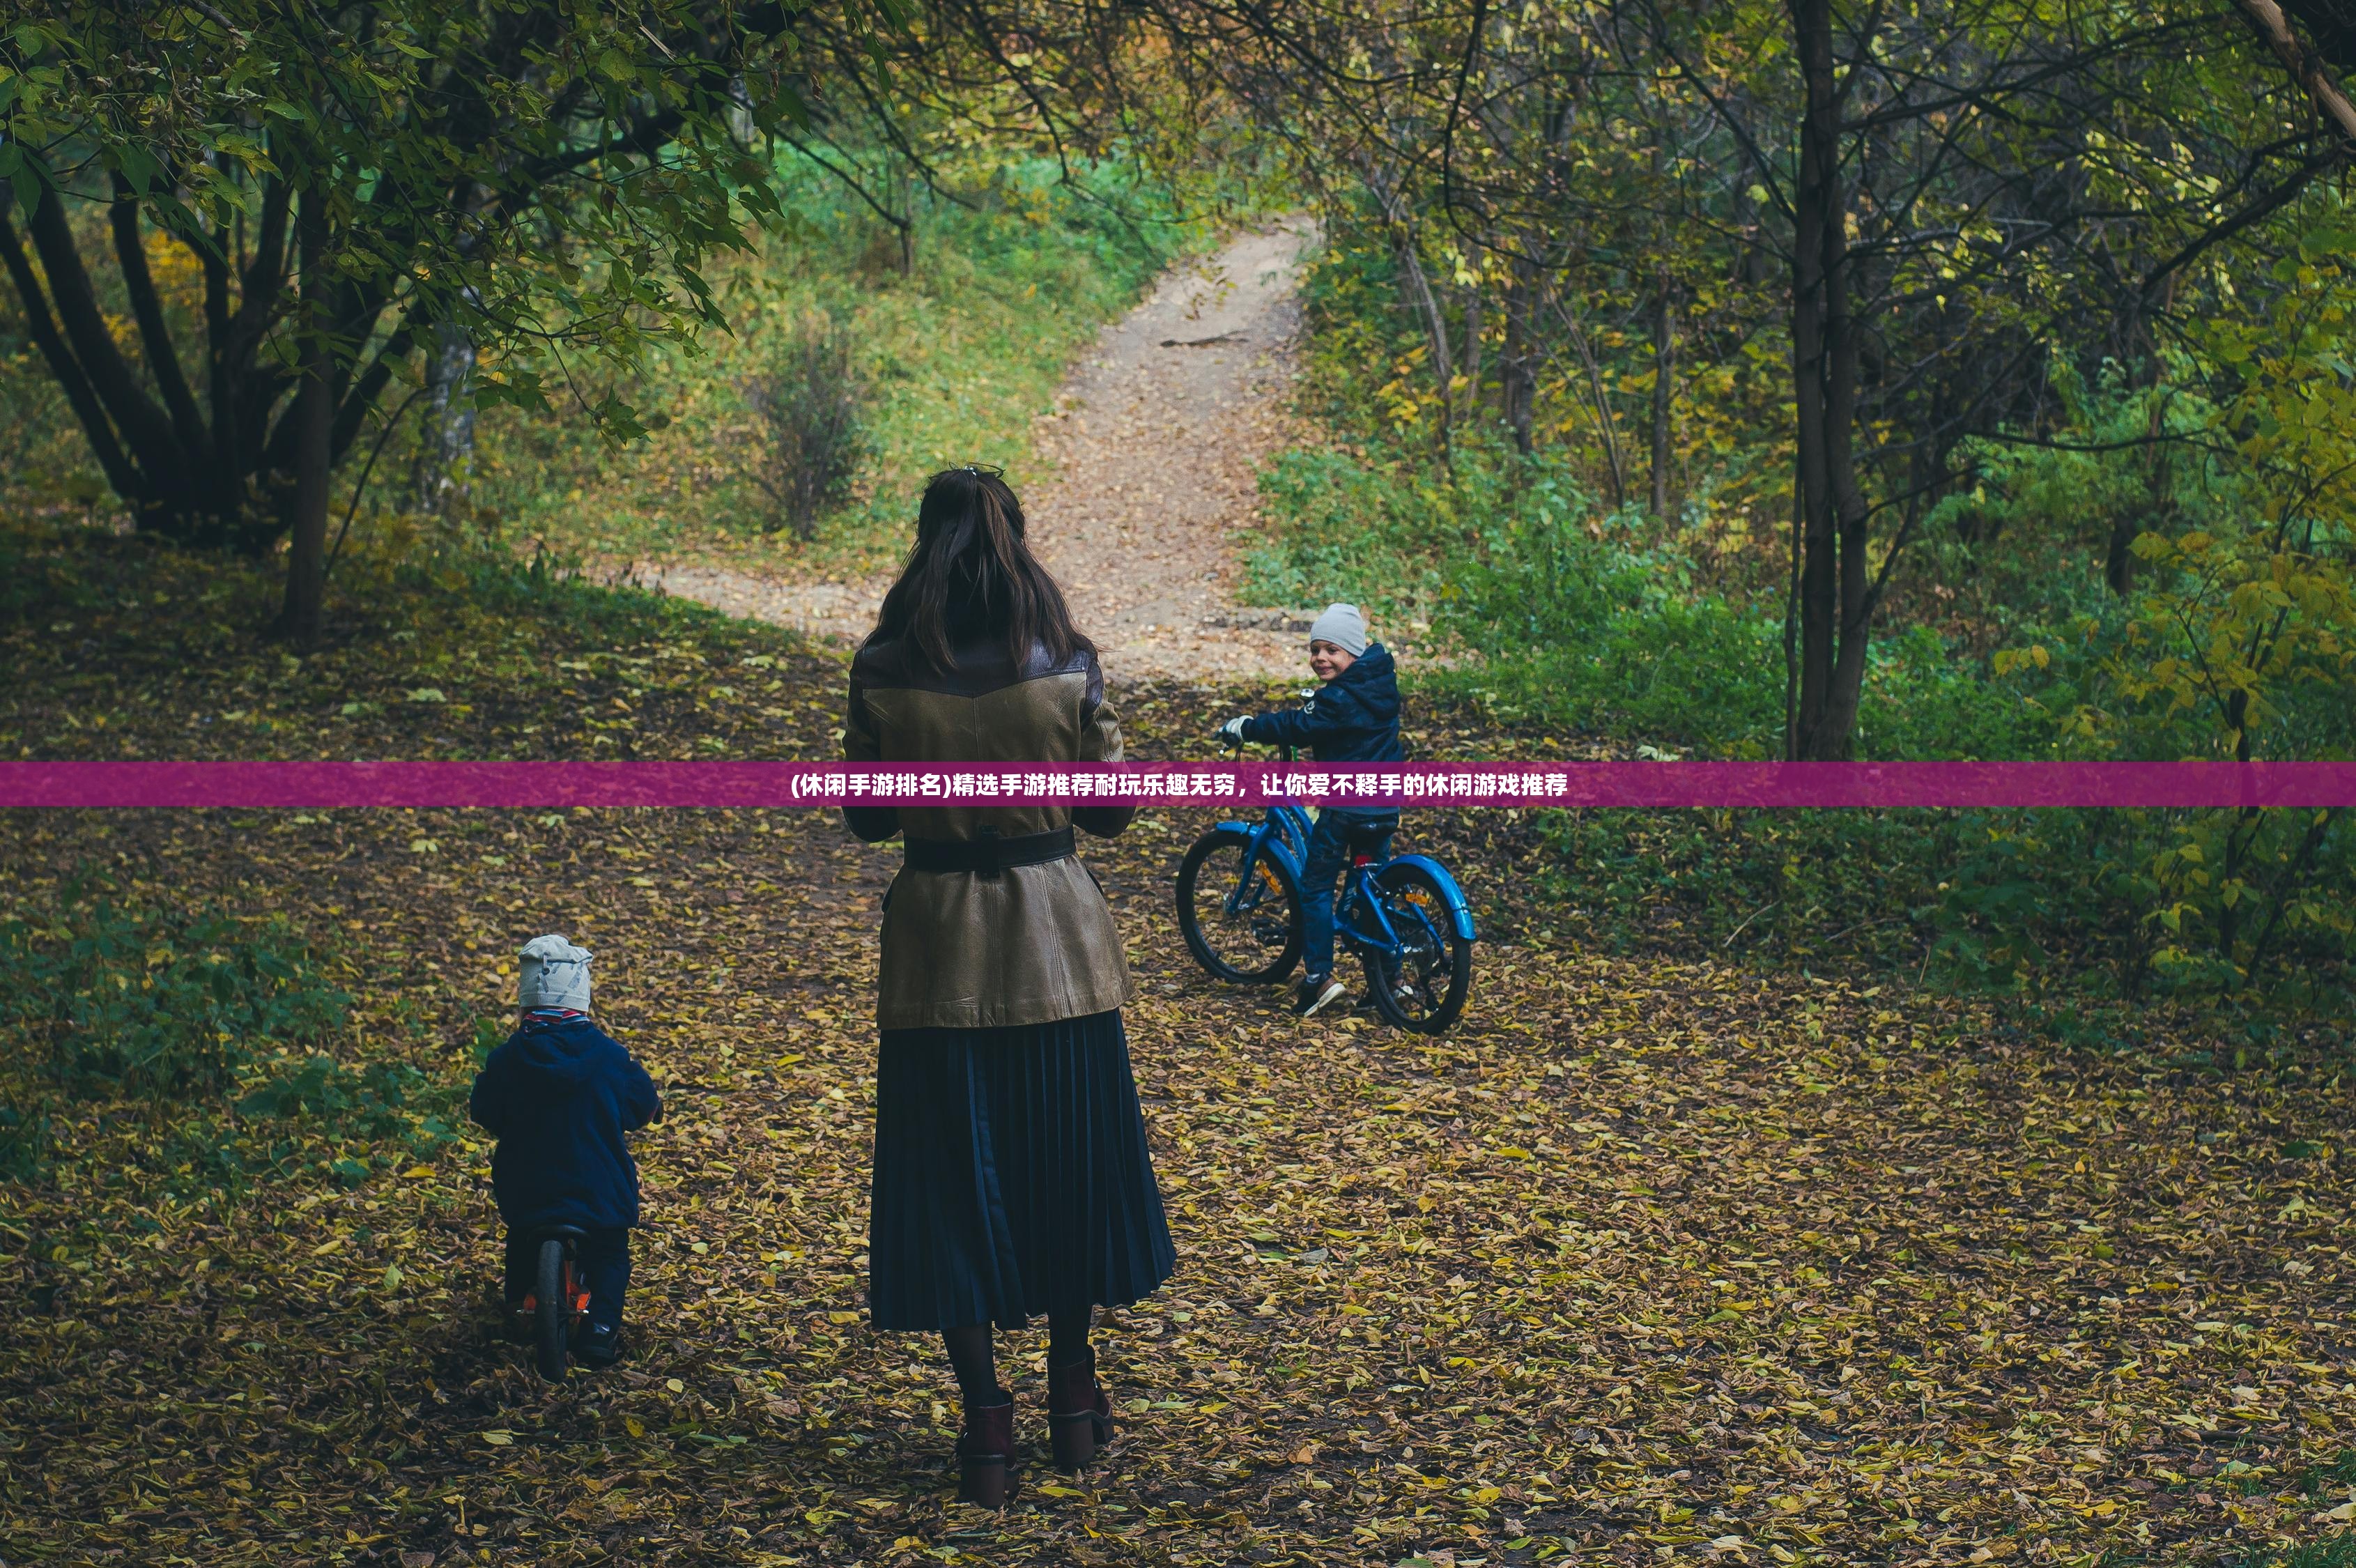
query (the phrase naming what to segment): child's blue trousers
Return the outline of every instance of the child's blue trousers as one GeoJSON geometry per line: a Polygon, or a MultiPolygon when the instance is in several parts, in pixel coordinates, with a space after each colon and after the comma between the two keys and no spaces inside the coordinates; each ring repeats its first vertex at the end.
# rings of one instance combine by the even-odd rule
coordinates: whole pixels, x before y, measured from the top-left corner
{"type": "MultiPolygon", "coordinates": [[[[591,1325],[618,1329],[630,1272],[628,1229],[589,1230],[575,1244],[575,1265],[591,1295],[586,1316],[591,1325]]],[[[505,1251],[505,1295],[510,1306],[518,1305],[537,1288],[538,1244],[543,1233],[539,1228],[524,1227],[508,1230],[505,1251]]]]}
{"type": "Polygon", "coordinates": [[[1378,860],[1387,856],[1389,841],[1397,826],[1396,816],[1359,817],[1329,810],[1320,813],[1310,835],[1301,886],[1304,940],[1304,976],[1314,979],[1330,974],[1334,958],[1336,892],[1341,875],[1355,853],[1367,853],[1378,860]]]}

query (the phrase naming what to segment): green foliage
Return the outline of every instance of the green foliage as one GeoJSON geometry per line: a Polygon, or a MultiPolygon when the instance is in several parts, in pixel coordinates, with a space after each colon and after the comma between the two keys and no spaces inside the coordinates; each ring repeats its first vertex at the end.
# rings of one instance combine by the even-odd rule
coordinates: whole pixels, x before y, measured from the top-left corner
{"type": "MultiPolygon", "coordinates": [[[[2133,539],[2138,585],[2125,599],[2052,595],[2045,627],[2018,616],[1990,670],[2018,691],[2041,740],[2054,754],[2092,758],[2284,760],[2356,757],[2356,586],[2342,515],[2329,504],[2332,474],[2293,490],[2258,484],[2260,461],[2220,467],[2236,429],[2244,448],[2286,441],[2311,458],[2317,435],[2250,403],[2235,409],[2158,388],[2135,392],[2114,381],[2080,405],[2086,446],[2107,446],[2111,432],[2168,430],[2184,437],[2183,447],[2015,453],[1990,463],[1970,503],[1991,532],[2038,537],[2048,516],[2074,511],[2133,527],[2136,510],[2176,529],[2147,528],[2133,539]],[[2166,468],[2192,471],[2193,483],[2163,482],[2166,468]]],[[[2013,932],[1991,950],[2001,959],[2028,939],[2002,912],[2036,906],[2066,921],[2104,918],[2134,928],[2136,965],[2158,986],[2198,992],[2234,992],[2269,976],[2296,991],[2319,965],[2334,972],[2356,952],[2356,917],[2341,896],[2356,849],[2344,811],[2249,811],[2121,813],[2121,830],[2058,834],[2043,823],[2020,834],[2022,871],[1997,850],[1976,857],[1957,887],[1972,890],[1976,929],[2013,932]],[[2068,897],[2059,884],[2074,875],[2079,896],[2068,897]]],[[[2303,411],[2320,394],[2277,380],[2265,395],[2303,411]]]]}
{"type": "MultiPolygon", "coordinates": [[[[2135,389],[2115,376],[2075,392],[2081,449],[1986,443],[1978,484],[1931,517],[1942,565],[1966,584],[1994,576],[1997,616],[1899,626],[1871,649],[1859,734],[1864,757],[1899,758],[2334,757],[2356,754],[2356,677],[2346,560],[2237,514],[2243,490],[2219,481],[2205,442],[2214,411],[2201,400],[2135,389]],[[2151,451],[2111,444],[2160,419],[2187,438],[2169,457],[2159,513],[2202,526],[2137,538],[2140,586],[2123,600],[2103,585],[2100,547],[2115,525],[2146,516],[2156,476],[2151,451]],[[1992,627],[2014,640],[1987,654],[1992,627]]],[[[1791,817],[1764,813],[1583,813],[1558,827],[1559,893],[1596,937],[1616,947],[1669,936],[1786,962],[1882,962],[1954,987],[2034,995],[2072,987],[2108,996],[2254,994],[2284,1007],[2345,1007],[2356,915],[2336,893],[2356,872],[2356,835],[2340,811],[1908,811],[1791,817]]],[[[1636,513],[1604,513],[1558,463],[1460,444],[1452,477],[1414,455],[1291,454],[1263,482],[1275,532],[1258,556],[1262,583],[1298,583],[1293,601],[1312,603],[1326,582],[1407,616],[1423,610],[1441,644],[1478,657],[1418,676],[1504,718],[1593,736],[1611,748],[1774,757],[1783,719],[1780,605],[1748,603],[1711,586],[1708,563],[1636,513]]]]}
{"type": "Polygon", "coordinates": [[[229,1088],[259,1049],[317,1042],[341,1026],[349,1000],[322,977],[309,946],[281,921],[249,926],[210,908],[186,914],[120,908],[102,896],[83,899],[70,893],[66,908],[49,922],[16,917],[0,922],[0,1026],[7,1029],[21,1065],[34,1066],[59,1087],[88,1093],[102,1087],[154,1098],[212,1099],[229,1088]]]}
{"type": "Polygon", "coordinates": [[[713,0],[650,0],[622,13],[438,0],[394,0],[327,11],[228,0],[197,7],[63,4],[0,36],[0,247],[24,322],[69,401],[96,467],[140,531],[262,555],[291,529],[284,631],[314,645],[328,514],[325,491],[294,483],[298,468],[341,464],[407,410],[420,341],[464,340],[482,355],[467,399],[551,413],[562,398],[613,441],[644,433],[640,412],[615,394],[573,396],[588,366],[623,373],[725,321],[707,276],[716,260],[748,249],[748,231],[782,221],[762,141],[808,119],[813,75],[802,53],[864,23],[857,1],[815,12],[713,0]],[[319,421],[298,420],[296,387],[318,388],[319,421]]]}
{"type": "Polygon", "coordinates": [[[1478,529],[1476,553],[1435,611],[1435,627],[1483,657],[1478,688],[1488,704],[1510,715],[1527,714],[1592,735],[1644,736],[1653,744],[1747,756],[1763,755],[1781,722],[1781,693],[1774,659],[1778,628],[1710,592],[1697,591],[1691,563],[1676,550],[1644,546],[1621,519],[1597,520],[1580,492],[1543,480],[1526,489],[1520,506],[1478,529]]]}
{"type": "MultiPolygon", "coordinates": [[[[777,174],[787,229],[715,282],[726,302],[730,330],[653,358],[643,371],[597,383],[648,412],[652,433],[618,449],[580,419],[500,409],[482,422],[475,499],[504,532],[540,538],[562,552],[625,560],[702,556],[856,573],[874,570],[902,551],[914,499],[926,476],[953,463],[987,459],[1025,477],[1033,420],[1049,408],[1071,359],[1158,273],[1188,231],[1171,224],[1139,225],[1123,215],[1142,199],[1133,176],[1116,166],[1076,164],[1070,183],[1053,162],[1007,155],[972,164],[969,186],[948,196],[912,191],[913,264],[901,272],[899,240],[823,169],[786,153],[777,174]],[[864,390],[862,457],[845,498],[821,510],[811,540],[770,533],[776,507],[747,468],[757,424],[738,388],[815,317],[841,323],[853,378],[864,390]]],[[[380,533],[412,526],[389,518],[380,533]]]]}
{"type": "MultiPolygon", "coordinates": [[[[10,454],[10,460],[0,467],[0,507],[27,508],[93,502],[105,493],[104,480],[91,465],[88,446],[74,423],[69,404],[32,344],[13,291],[0,289],[0,451],[10,454]]],[[[0,584],[0,614],[8,611],[7,588],[0,584]]]]}
{"type": "Polygon", "coordinates": [[[1435,558],[1447,534],[1436,517],[1436,499],[1389,472],[1343,452],[1297,449],[1280,453],[1259,473],[1258,486],[1272,531],[1246,553],[1243,594],[1254,603],[1304,606],[1344,597],[1375,611],[1407,609],[1434,591],[1435,558]]]}
{"type": "MultiPolygon", "coordinates": [[[[2241,759],[2349,755],[2356,746],[2356,583],[2346,561],[2292,546],[2278,530],[2258,526],[2222,531],[2196,530],[2173,537],[2148,532],[2136,541],[2136,553],[2160,574],[2151,589],[2137,596],[2118,644],[2105,651],[2101,669],[2126,712],[2112,719],[2136,737],[2162,732],[2194,742],[2193,750],[2241,759]]],[[[2081,722],[2098,726],[2103,719],[2084,714],[2081,722]]]]}
{"type": "Polygon", "coordinates": [[[487,1064],[490,1056],[507,1037],[507,1031],[501,1022],[487,1018],[477,1019],[474,1027],[472,1051],[475,1063],[478,1069],[487,1064]]]}
{"type": "MultiPolygon", "coordinates": [[[[30,211],[41,191],[67,182],[53,156],[68,150],[102,164],[171,231],[193,242],[261,216],[268,188],[289,186],[318,203],[319,232],[355,305],[381,308],[397,287],[421,319],[466,321],[479,345],[562,346],[629,360],[695,320],[720,321],[702,272],[711,255],[742,247],[746,219],[775,219],[776,199],[738,126],[767,132],[807,114],[780,17],[765,27],[735,5],[663,0],[623,13],[546,10],[523,22],[477,0],[402,0],[375,5],[351,31],[318,13],[229,0],[203,8],[67,5],[7,37],[0,170],[30,211]],[[478,192],[502,220],[470,223],[448,208],[449,192],[478,192]]],[[[540,366],[521,361],[488,383],[486,397],[541,407],[547,399],[540,366]]]]}
{"type": "Polygon", "coordinates": [[[250,1115],[331,1119],[356,1114],[365,1119],[370,1131],[380,1133],[399,1124],[398,1112],[410,1097],[410,1090],[424,1080],[414,1069],[400,1063],[371,1062],[364,1072],[348,1069],[326,1055],[314,1055],[272,1077],[238,1101],[240,1112],[250,1115]]]}
{"type": "MultiPolygon", "coordinates": [[[[2060,414],[2037,439],[1979,439],[1960,452],[1973,479],[1927,510],[1867,663],[1857,747],[1865,759],[2326,758],[2356,756],[2356,607],[2351,607],[2345,435],[2332,307],[2317,298],[2339,274],[2319,252],[2238,328],[2204,325],[2205,362],[2179,352],[2162,369],[2056,364],[2049,387],[2060,414]]],[[[2336,1011],[2349,1005],[2356,916],[2338,892],[2356,872],[2356,835],[2343,812],[2180,811],[1577,814],[1556,823],[1557,887],[1575,927],[1614,947],[1664,940],[1792,962],[1884,964],[1951,987],[2036,998],[2179,995],[2336,1011]]],[[[1379,367],[1404,338],[1377,261],[1353,254],[1319,270],[1310,388],[1336,441],[1280,458],[1261,481],[1269,530],[1250,558],[1252,593],[1298,605],[1349,592],[1386,614],[1387,630],[1453,656],[1414,678],[1507,721],[1588,737],[1612,753],[1778,757],[1783,719],[1783,584],[1727,556],[1704,494],[1666,521],[1598,499],[1591,460],[1566,441],[1521,456],[1492,431],[1460,430],[1445,461],[1396,406],[1379,367]]]]}
{"type": "MultiPolygon", "coordinates": [[[[1709,564],[1712,579],[1740,594],[1781,579],[1775,536],[1788,509],[1783,495],[1789,479],[1787,340],[1763,293],[1684,249],[1673,261],[1681,311],[1695,320],[1672,376],[1674,412],[1668,436],[1672,515],[1665,526],[1709,564]],[[1740,334],[1703,330],[1703,321],[1735,311],[1752,325],[1740,334]]],[[[1623,252],[1587,252],[1522,306],[1533,442],[1546,467],[1613,511],[1635,506],[1651,476],[1644,471],[1647,411],[1656,373],[1645,309],[1655,278],[1623,252]]],[[[1438,464],[1440,399],[1428,337],[1411,308],[1393,237],[1362,199],[1334,197],[1325,210],[1324,242],[1302,278],[1305,400],[1342,439],[1366,451],[1438,464]]],[[[1513,345],[1512,269],[1502,257],[1466,248],[1450,225],[1425,228],[1418,254],[1438,285],[1456,360],[1448,401],[1450,478],[1472,479],[1505,448],[1505,369],[1513,345]]],[[[1614,136],[1608,159],[1640,150],[1614,136]]]]}
{"type": "MultiPolygon", "coordinates": [[[[1248,556],[1248,595],[1293,605],[1353,595],[1413,639],[1424,634],[1479,661],[1425,673],[1426,684],[1461,692],[1497,716],[1622,741],[1740,758],[1776,756],[1783,725],[1782,626],[1776,614],[1711,586],[1709,567],[1680,539],[1663,540],[1638,511],[1605,512],[1563,461],[1466,442],[1445,476],[1425,458],[1367,443],[1359,451],[1286,452],[1263,473],[1260,488],[1271,535],[1248,556]]],[[[1947,640],[1920,626],[1882,640],[1871,653],[1862,729],[1868,757],[1980,757],[2019,755],[2034,729],[2013,693],[1988,685],[1983,666],[1959,664],[1947,640]]]]}
{"type": "MultiPolygon", "coordinates": [[[[314,1055],[293,1065],[282,1065],[237,1103],[241,1117],[296,1122],[339,1143],[349,1140],[374,1144],[402,1139],[410,1154],[428,1157],[440,1146],[455,1140],[455,1090],[434,1085],[414,1068],[398,1060],[372,1059],[357,1070],[324,1055],[314,1055]]],[[[330,1174],[348,1187],[365,1180],[374,1167],[371,1154],[363,1148],[343,1150],[324,1161],[330,1174]]]]}
{"type": "Polygon", "coordinates": [[[2250,1552],[2240,1559],[2236,1568],[2356,1568],[2356,1531],[2342,1530],[2321,1539],[2278,1549],[2250,1552]]]}
{"type": "MultiPolygon", "coordinates": [[[[1781,580],[1763,580],[1744,563],[1748,526],[1722,527],[1751,504],[1712,486],[1751,487],[1730,446],[1716,453],[1676,518],[1665,523],[1598,497],[1592,452],[1569,439],[1580,415],[1575,405],[1559,413],[1563,439],[1521,455],[1494,425],[1462,430],[1443,459],[1424,435],[1409,397],[1413,335],[1394,306],[1392,267],[1361,241],[1323,257],[1309,277],[1310,398],[1338,437],[1334,446],[1280,455],[1259,479],[1269,531],[1247,554],[1245,595],[1259,602],[1304,606],[1347,595],[1389,618],[1386,637],[1477,655],[1477,661],[1429,671],[1422,680],[1469,697],[1494,714],[1635,745],[1741,758],[1779,756],[1784,718],[1781,580]]],[[[1916,625],[1879,640],[1869,655],[1859,752],[1869,757],[1987,757],[2021,755],[2036,729],[2012,693],[1988,685],[1984,662],[1957,658],[1959,636],[1916,625]]]]}
{"type": "Polygon", "coordinates": [[[863,450],[862,389],[855,376],[848,334],[830,317],[808,317],[740,386],[740,394],[757,423],[745,456],[746,471],[777,509],[768,532],[786,527],[807,541],[823,510],[843,499],[863,450]]]}
{"type": "Polygon", "coordinates": [[[238,1185],[310,1149],[320,1166],[348,1184],[367,1176],[374,1146],[392,1143],[423,1155],[455,1137],[454,1094],[406,1062],[379,1057],[354,1069],[322,1050],[348,1029],[352,1000],[329,978],[323,955],[282,919],[240,920],[210,907],[182,913],[125,905],[76,885],[48,913],[0,919],[0,1178],[35,1180],[59,1157],[72,1157],[87,1117],[129,1119],[155,1129],[152,1159],[184,1186],[238,1185]]]}
{"type": "Polygon", "coordinates": [[[2244,507],[2244,488],[2211,440],[2220,412],[2198,390],[2175,380],[2156,381],[2109,361],[2089,376],[2059,360],[2048,375],[2048,390],[2062,407],[2051,443],[2011,436],[1968,439],[1957,454],[1958,467],[1972,478],[1930,508],[1901,575],[1895,606],[1901,618],[1949,625],[1976,653],[2036,637],[2049,627],[2117,619],[2125,606],[2104,579],[2109,550],[2148,532],[2207,526],[2229,519],[2244,507]]]}

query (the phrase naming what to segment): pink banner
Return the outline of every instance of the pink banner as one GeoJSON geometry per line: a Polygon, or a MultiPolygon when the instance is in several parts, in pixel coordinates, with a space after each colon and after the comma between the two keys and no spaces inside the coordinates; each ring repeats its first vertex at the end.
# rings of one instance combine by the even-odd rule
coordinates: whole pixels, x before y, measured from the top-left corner
{"type": "Polygon", "coordinates": [[[2356,763],[1899,762],[1888,763],[1610,762],[1438,763],[1321,766],[1283,763],[1136,763],[1092,766],[972,763],[848,765],[780,761],[0,761],[0,808],[448,809],[599,807],[739,809],[860,805],[968,806],[1099,803],[1244,809],[1285,800],[1344,807],[1826,808],[1971,807],[2305,808],[2356,806],[2356,763]]]}

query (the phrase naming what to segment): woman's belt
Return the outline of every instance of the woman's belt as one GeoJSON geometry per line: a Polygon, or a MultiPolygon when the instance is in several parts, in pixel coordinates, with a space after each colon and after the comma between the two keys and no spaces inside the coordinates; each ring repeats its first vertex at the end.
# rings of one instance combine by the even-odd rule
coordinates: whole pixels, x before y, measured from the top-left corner
{"type": "Polygon", "coordinates": [[[1075,832],[1067,827],[1057,831],[1001,839],[992,828],[985,828],[971,840],[908,839],[905,844],[905,867],[923,872],[969,872],[992,877],[1006,868],[1044,864],[1073,857],[1076,854],[1075,832]]]}

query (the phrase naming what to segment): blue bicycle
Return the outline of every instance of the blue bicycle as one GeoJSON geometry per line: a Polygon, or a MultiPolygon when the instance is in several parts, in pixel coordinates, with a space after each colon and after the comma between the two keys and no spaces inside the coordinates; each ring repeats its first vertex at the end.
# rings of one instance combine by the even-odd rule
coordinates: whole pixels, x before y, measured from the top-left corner
{"type": "MultiPolygon", "coordinates": [[[[1353,854],[1335,910],[1337,942],[1360,955],[1371,997],[1384,1019],[1401,1028],[1435,1035],[1445,1032],[1460,1015],[1470,991],[1475,930],[1468,903],[1449,871],[1427,855],[1410,854],[1380,861],[1363,850],[1353,854]]],[[[1278,802],[1257,822],[1221,822],[1194,843],[1181,863],[1175,889],[1181,931],[1194,959],[1214,976],[1238,984],[1283,981],[1300,961],[1304,943],[1301,879],[1312,820],[1304,809],[1278,802]]]]}

